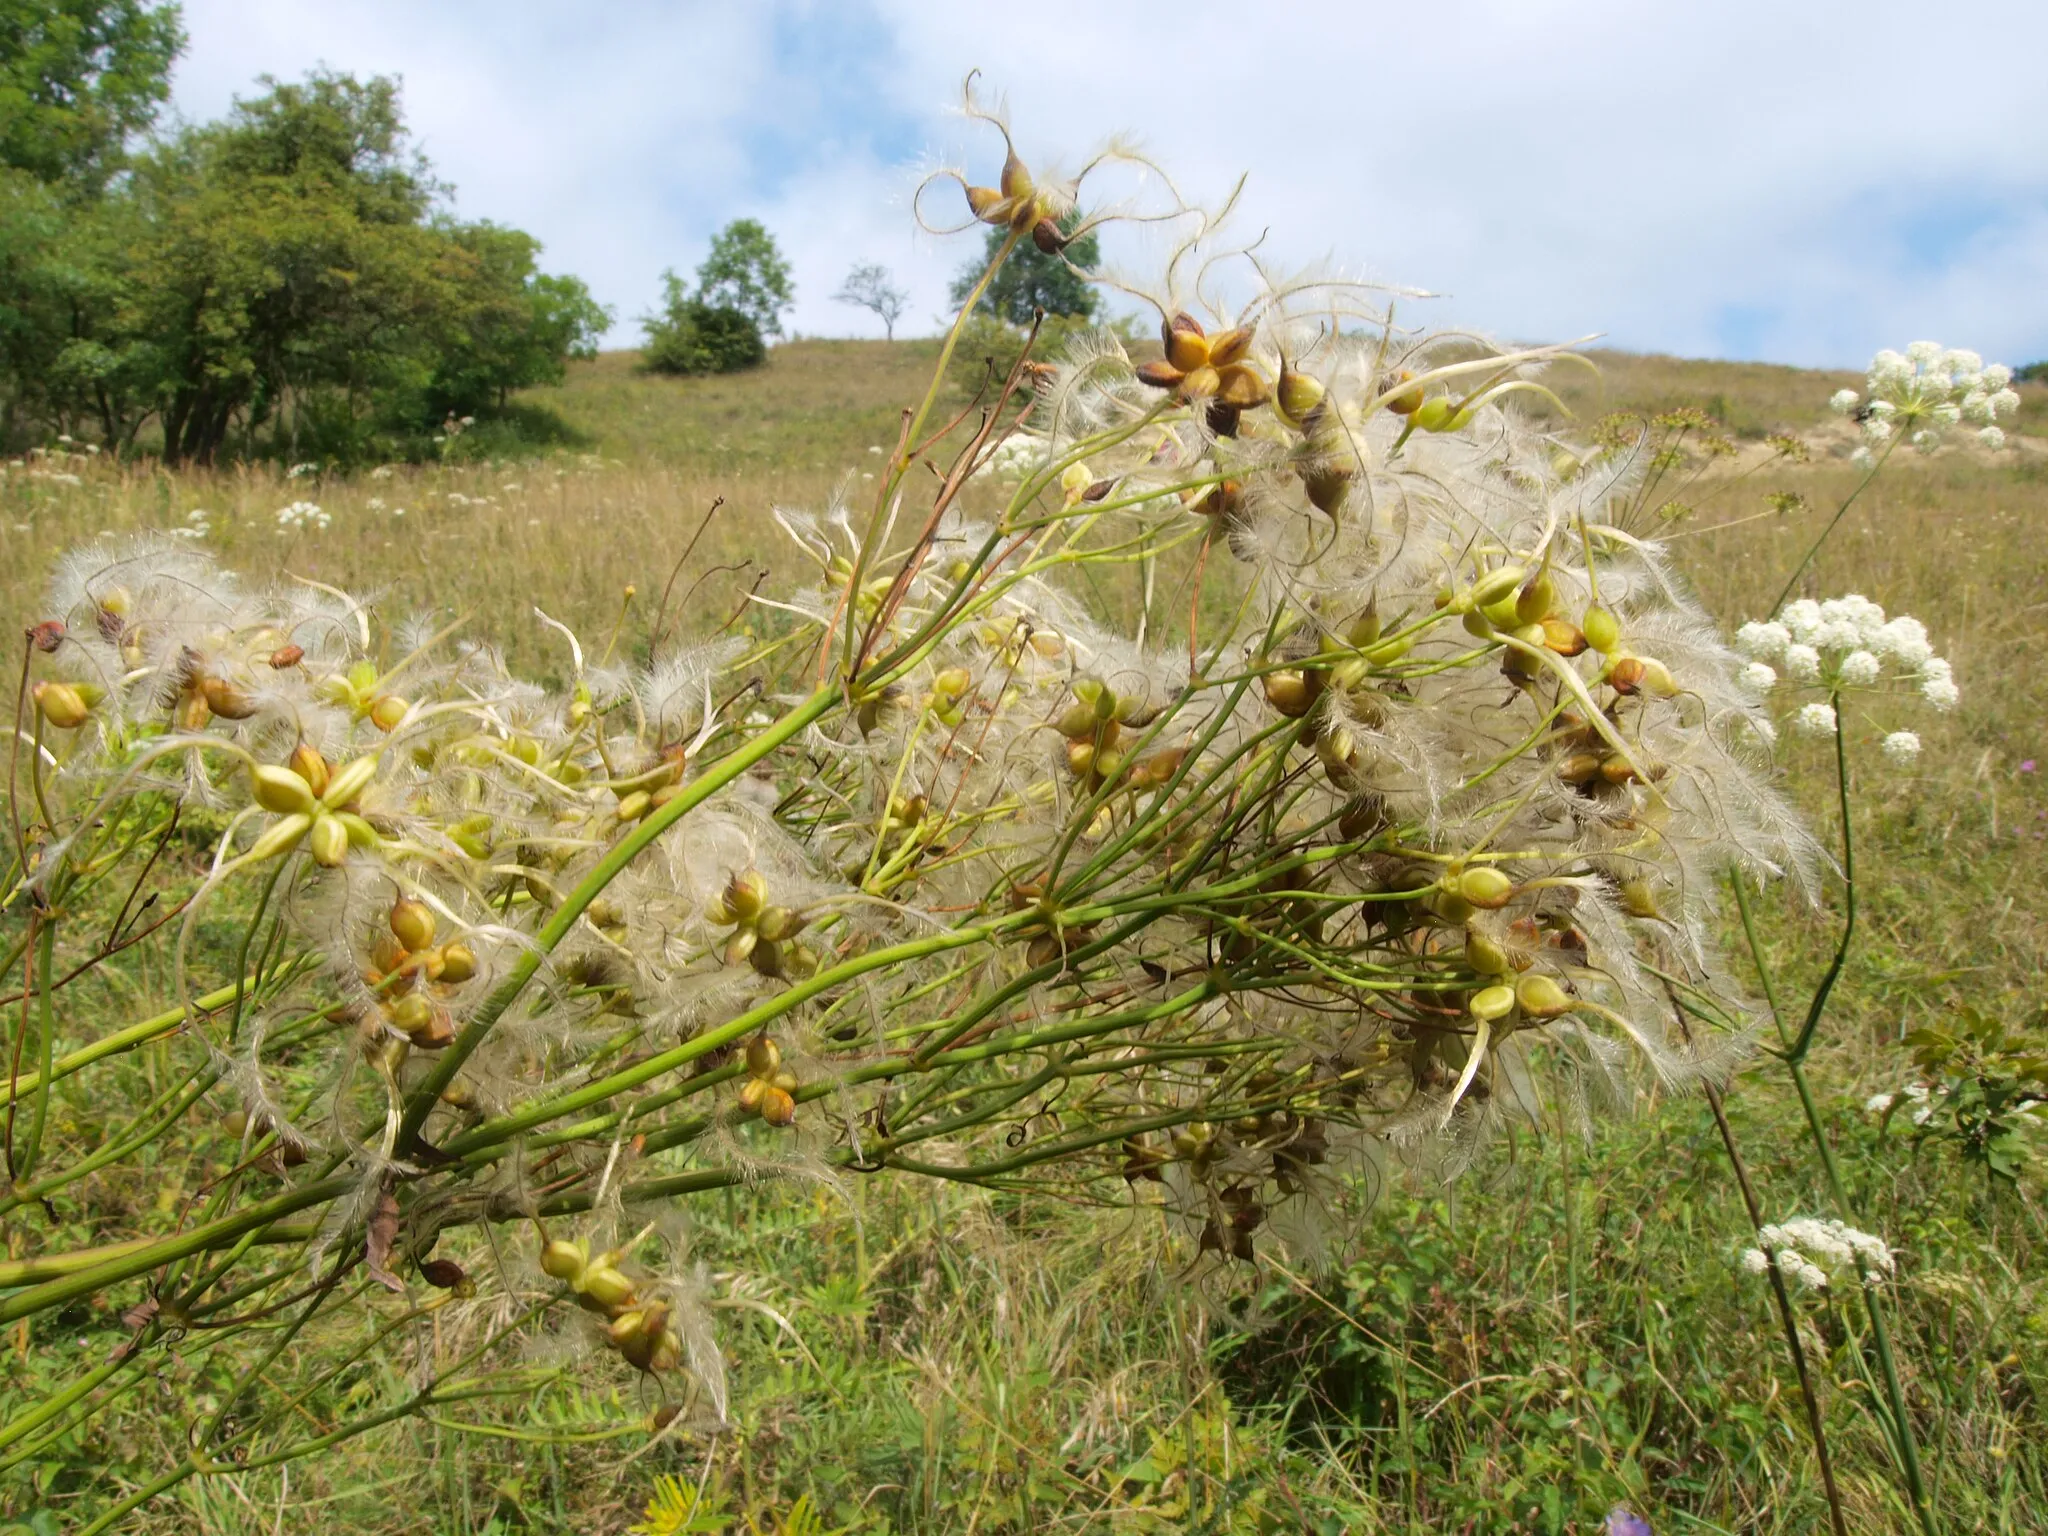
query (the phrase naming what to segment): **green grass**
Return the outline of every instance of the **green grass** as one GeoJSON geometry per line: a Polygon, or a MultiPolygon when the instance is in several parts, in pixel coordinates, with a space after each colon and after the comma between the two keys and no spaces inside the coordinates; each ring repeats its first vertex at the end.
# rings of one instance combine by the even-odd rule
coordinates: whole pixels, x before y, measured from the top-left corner
{"type": "MultiPolygon", "coordinates": [[[[1501,1146],[1448,1192],[1424,1170],[1393,1170],[1377,1207],[1324,1272],[1248,1267],[1192,1282],[1191,1247],[1146,1206],[1101,1212],[886,1180],[833,1189],[773,1186],[687,1204],[693,1249],[760,1304],[718,1314],[732,1382],[731,1429],[645,1432],[654,1398],[564,1318],[554,1384],[518,1403],[464,1404],[290,1469],[197,1479],[134,1518],[136,1531],[248,1533],[330,1524],[364,1532],[615,1532],[635,1522],[662,1475],[708,1484],[731,1529],[778,1530],[808,1493],[825,1523],[875,1531],[1591,1531],[1612,1502],[1628,1501],[1665,1531],[1808,1532],[1825,1525],[1801,1410],[1765,1290],[1734,1265],[1747,1226],[1704,1103],[1677,1098],[1596,1135],[1501,1146]]],[[[1965,691],[1956,716],[1902,715],[1927,742],[1911,773],[1857,759],[1863,927],[1814,1068],[1857,1206],[1906,1256],[1891,1300],[1917,1422],[1947,1530],[2030,1531],[2048,1503],[2048,1295],[2037,1164],[2016,1188],[1859,1111],[1863,1098],[1911,1075],[1901,1037],[1970,1006],[2019,1024],[2037,1014],[2048,961],[2048,799],[2040,785],[2048,686],[2034,662],[2048,581],[2048,459],[2026,442],[2004,455],[1901,456],[1851,512],[1808,585],[1819,594],[1854,588],[1925,620],[1965,691]]],[[[228,563],[377,587],[382,602],[468,612],[524,665],[551,665],[532,605],[602,636],[630,584],[652,604],[716,495],[728,500],[677,581],[690,628],[715,627],[779,553],[765,519],[775,503],[817,506],[890,443],[933,358],[929,344],[801,343],[777,349],[761,373],[707,381],[650,379],[610,354],[533,398],[590,440],[586,449],[532,462],[435,466],[323,483],[79,464],[77,486],[12,471],[0,485],[0,576],[11,621],[30,621],[49,559],[95,531],[174,526],[203,505],[228,563]],[[280,538],[275,509],[304,495],[333,515],[325,533],[280,538]]],[[[1730,624],[1762,611],[1853,476],[1823,450],[1813,463],[1695,485],[1673,549],[1709,607],[1730,624]],[[1801,491],[1809,510],[1770,511],[1772,490],[1801,491]]],[[[0,1474],[0,1512],[39,1533],[175,1460],[181,1414],[226,1390],[169,1352],[95,1428],[0,1474]]],[[[1565,378],[1578,413],[1702,404],[1738,438],[1801,429],[1825,451],[1831,374],[1605,354],[1601,389],[1565,378]]],[[[1880,1428],[1859,1316],[1836,1300],[1801,1305],[1853,1530],[1911,1528],[1880,1428]]],[[[1770,1216],[1819,1211],[1823,1199],[1795,1101],[1765,1058],[1729,1094],[1730,1109],[1770,1216]]],[[[22,1211],[3,1233],[13,1257],[88,1235],[115,1211],[174,1209],[222,1165],[109,1167],[60,1208],[61,1233],[22,1211]]],[[[119,1343],[124,1294],[7,1337],[0,1418],[69,1379],[119,1343]]],[[[311,1422],[459,1347],[487,1317],[490,1290],[302,1410],[311,1422]]],[[[1820,974],[1840,918],[1765,898],[1765,949],[1794,994],[1820,974]]],[[[169,1043],[126,1059],[122,1105],[59,1096],[58,1137],[87,1144],[171,1084],[169,1043]]],[[[163,993],[162,950],[145,944],[99,994],[109,1018],[163,993]]],[[[1826,835],[1836,835],[1821,754],[1793,747],[1788,779],[1826,835]]],[[[300,1342],[300,1354],[354,1348],[360,1321],[300,1342]]],[[[489,1238],[448,1250],[490,1275],[489,1238]]],[[[2019,425],[2038,433],[2048,391],[2034,388],[2019,425]]]]}

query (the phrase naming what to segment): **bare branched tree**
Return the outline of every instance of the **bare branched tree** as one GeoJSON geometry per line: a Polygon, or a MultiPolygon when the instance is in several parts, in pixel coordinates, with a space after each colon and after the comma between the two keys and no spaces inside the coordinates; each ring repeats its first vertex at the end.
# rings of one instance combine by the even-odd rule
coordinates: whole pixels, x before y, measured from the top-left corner
{"type": "Polygon", "coordinates": [[[886,339],[893,340],[893,327],[909,300],[907,291],[895,285],[887,268],[878,263],[856,263],[847,276],[840,290],[833,296],[836,301],[868,308],[884,321],[886,339]]]}

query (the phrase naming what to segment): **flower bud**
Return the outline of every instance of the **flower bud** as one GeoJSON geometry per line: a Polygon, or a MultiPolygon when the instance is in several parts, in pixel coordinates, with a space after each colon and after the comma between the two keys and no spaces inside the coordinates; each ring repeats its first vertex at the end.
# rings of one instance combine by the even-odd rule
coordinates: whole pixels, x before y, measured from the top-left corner
{"type": "Polygon", "coordinates": [[[1516,999],[1524,1014],[1537,1019],[1554,1018],[1570,1011],[1574,1005],[1573,1000],[1552,976],[1532,971],[1521,976],[1515,984],[1516,999]]]}
{"type": "Polygon", "coordinates": [[[253,798],[264,809],[280,815],[309,814],[315,809],[316,798],[306,779],[288,769],[260,763],[251,768],[253,798]]]}
{"type": "Polygon", "coordinates": [[[69,730],[82,725],[89,716],[90,706],[78,687],[68,683],[46,681],[37,683],[32,690],[33,699],[40,714],[54,728],[69,730]]]}
{"type": "Polygon", "coordinates": [[[339,868],[345,861],[349,846],[348,830],[337,816],[321,815],[315,819],[309,835],[309,850],[316,863],[324,868],[339,868]]]}

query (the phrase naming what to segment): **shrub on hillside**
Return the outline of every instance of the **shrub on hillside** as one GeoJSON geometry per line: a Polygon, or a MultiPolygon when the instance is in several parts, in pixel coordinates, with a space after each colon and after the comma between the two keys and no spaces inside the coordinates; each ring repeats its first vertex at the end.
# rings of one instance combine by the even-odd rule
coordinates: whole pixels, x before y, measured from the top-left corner
{"type": "Polygon", "coordinates": [[[687,376],[732,373],[759,366],[766,358],[766,343],[759,325],[748,315],[734,306],[713,303],[684,290],[681,278],[671,270],[664,273],[665,301],[660,313],[643,318],[646,340],[642,355],[642,367],[658,373],[687,376]]]}

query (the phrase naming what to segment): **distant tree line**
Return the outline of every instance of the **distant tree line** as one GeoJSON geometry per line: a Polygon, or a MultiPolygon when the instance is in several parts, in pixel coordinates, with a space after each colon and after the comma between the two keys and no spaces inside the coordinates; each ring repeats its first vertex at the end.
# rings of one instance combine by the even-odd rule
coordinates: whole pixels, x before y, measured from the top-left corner
{"type": "Polygon", "coordinates": [[[406,133],[396,82],[319,71],[300,84],[261,79],[262,95],[238,102],[224,120],[151,135],[183,37],[177,7],[138,0],[0,0],[0,443],[12,447],[63,431],[122,450],[155,446],[169,462],[210,462],[231,453],[342,461],[423,451],[442,421],[503,410],[512,390],[561,379],[568,357],[589,355],[612,317],[579,280],[538,270],[539,242],[522,231],[450,217],[443,188],[406,133]]]}

